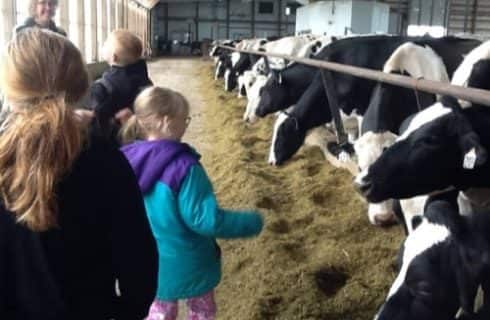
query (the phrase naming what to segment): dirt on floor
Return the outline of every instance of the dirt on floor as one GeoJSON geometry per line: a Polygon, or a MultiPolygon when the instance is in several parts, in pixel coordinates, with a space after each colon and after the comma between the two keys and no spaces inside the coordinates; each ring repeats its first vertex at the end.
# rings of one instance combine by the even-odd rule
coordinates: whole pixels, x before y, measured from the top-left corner
{"type": "Polygon", "coordinates": [[[380,229],[369,224],[366,213],[366,205],[355,193],[351,185],[352,177],[347,171],[331,167],[318,147],[303,147],[285,166],[273,167],[267,164],[267,157],[272,133],[273,117],[266,118],[253,125],[247,125],[241,120],[247,100],[236,98],[236,94],[223,91],[223,81],[213,81],[212,62],[192,59],[192,79],[177,80],[183,88],[196,88],[195,92],[182,91],[195,106],[193,111],[199,113],[199,123],[184,139],[197,146],[202,155],[202,161],[214,185],[221,206],[227,208],[257,208],[265,217],[265,227],[259,238],[219,241],[223,251],[223,279],[217,290],[218,320],[312,319],[335,320],[371,319],[384,299],[395,276],[394,267],[396,254],[402,239],[402,229],[398,226],[387,229],[380,229]]]}

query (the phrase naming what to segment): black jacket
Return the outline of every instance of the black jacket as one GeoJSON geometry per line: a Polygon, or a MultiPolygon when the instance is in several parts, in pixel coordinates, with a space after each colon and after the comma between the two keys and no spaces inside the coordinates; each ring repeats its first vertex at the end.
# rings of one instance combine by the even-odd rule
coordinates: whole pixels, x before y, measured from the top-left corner
{"type": "Polygon", "coordinates": [[[139,60],[138,62],[124,67],[116,66],[111,66],[110,69],[103,73],[102,78],[94,82],[90,89],[90,95],[89,108],[95,111],[96,126],[103,136],[113,139],[119,129],[118,124],[113,121],[115,114],[119,111],[125,108],[129,108],[133,111],[133,104],[138,94],[146,87],[152,85],[152,81],[149,79],[147,67],[145,60],[139,60]]]}
{"type": "Polygon", "coordinates": [[[145,212],[143,201],[133,172],[122,153],[103,142],[93,140],[75,163],[71,171],[59,185],[58,197],[59,209],[59,227],[46,232],[33,232],[15,221],[13,215],[0,205],[0,320],[74,320],[143,319],[146,315],[156,292],[158,260],[156,247],[145,212]],[[118,278],[121,297],[115,295],[115,282],[118,278]]]}
{"type": "MultiPolygon", "coordinates": [[[[38,25],[32,17],[28,17],[24,22],[24,24],[20,25],[15,28],[15,33],[17,33],[25,29],[32,27],[37,27],[42,28],[42,27],[38,25]]],[[[47,28],[48,29],[52,31],[60,34],[66,37],[67,36],[66,32],[62,29],[56,26],[55,22],[51,20],[47,28]]]]}

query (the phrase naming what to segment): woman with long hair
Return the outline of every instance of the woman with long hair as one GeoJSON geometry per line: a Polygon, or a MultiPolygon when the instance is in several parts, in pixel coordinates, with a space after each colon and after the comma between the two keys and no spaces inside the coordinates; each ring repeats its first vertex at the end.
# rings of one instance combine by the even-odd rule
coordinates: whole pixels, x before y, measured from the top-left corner
{"type": "Polygon", "coordinates": [[[32,28],[17,34],[7,47],[0,61],[0,90],[4,93],[9,110],[1,128],[0,139],[0,319],[46,320],[71,319],[143,319],[154,297],[158,264],[156,247],[147,219],[137,182],[128,163],[120,152],[103,141],[88,136],[88,131],[76,116],[73,107],[88,89],[88,76],[80,52],[69,40],[53,32],[37,28],[32,28]]]}

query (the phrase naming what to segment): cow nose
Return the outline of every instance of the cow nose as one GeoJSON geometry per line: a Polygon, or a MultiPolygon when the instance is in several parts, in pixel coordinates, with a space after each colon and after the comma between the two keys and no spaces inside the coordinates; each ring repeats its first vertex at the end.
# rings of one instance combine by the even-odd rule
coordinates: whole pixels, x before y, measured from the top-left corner
{"type": "Polygon", "coordinates": [[[372,184],[370,181],[366,181],[366,179],[355,179],[353,183],[354,185],[355,190],[363,196],[367,196],[366,195],[371,188],[372,184]]]}

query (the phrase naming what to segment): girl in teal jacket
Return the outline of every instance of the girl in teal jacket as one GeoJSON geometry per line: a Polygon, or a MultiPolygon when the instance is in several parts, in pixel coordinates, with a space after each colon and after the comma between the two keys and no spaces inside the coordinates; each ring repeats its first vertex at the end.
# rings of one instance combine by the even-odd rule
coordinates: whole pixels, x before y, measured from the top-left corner
{"type": "Polygon", "coordinates": [[[157,295],[147,319],[177,319],[178,299],[186,299],[189,310],[187,319],[214,319],[216,311],[213,291],[221,279],[221,254],[215,238],[234,238],[252,236],[259,234],[264,223],[259,213],[248,211],[231,211],[220,208],[216,200],[211,183],[199,161],[200,156],[188,145],[180,141],[189,123],[189,105],[185,98],[180,94],[171,90],[157,87],[151,87],[144,90],[136,99],[134,116],[129,120],[122,132],[123,140],[142,138],[145,140],[123,146],[122,150],[128,159],[138,179],[140,188],[143,194],[147,213],[153,233],[156,239],[159,253],[159,267],[157,295]]]}

